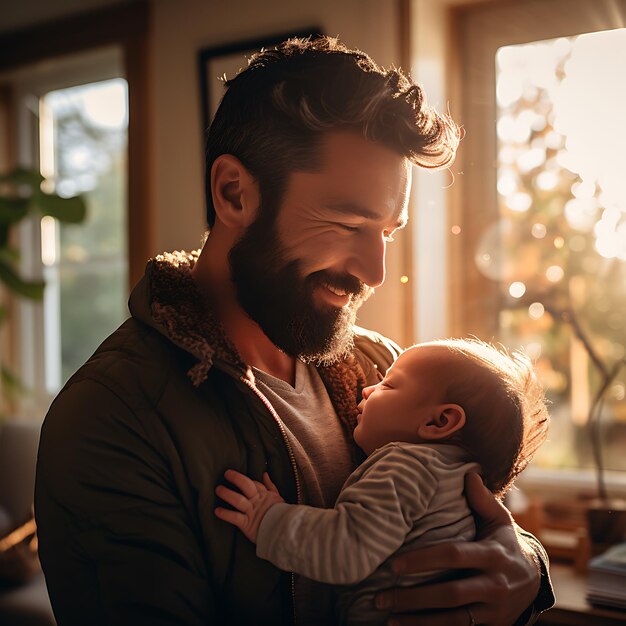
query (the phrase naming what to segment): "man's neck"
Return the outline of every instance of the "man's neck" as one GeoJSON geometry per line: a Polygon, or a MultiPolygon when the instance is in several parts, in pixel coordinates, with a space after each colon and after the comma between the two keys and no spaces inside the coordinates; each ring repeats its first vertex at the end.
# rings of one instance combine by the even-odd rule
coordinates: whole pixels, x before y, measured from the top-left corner
{"type": "Polygon", "coordinates": [[[295,359],[276,347],[262,330],[257,323],[250,319],[237,303],[235,306],[217,307],[217,314],[227,336],[235,346],[245,363],[263,371],[294,386],[295,382],[295,359]]]}
{"type": "Polygon", "coordinates": [[[274,345],[257,323],[246,314],[239,304],[234,286],[231,280],[226,265],[213,262],[210,258],[209,250],[206,245],[191,273],[200,290],[207,298],[211,304],[213,314],[217,317],[229,339],[233,344],[244,362],[288,383],[293,386],[295,381],[295,358],[286,354],[274,345]]]}

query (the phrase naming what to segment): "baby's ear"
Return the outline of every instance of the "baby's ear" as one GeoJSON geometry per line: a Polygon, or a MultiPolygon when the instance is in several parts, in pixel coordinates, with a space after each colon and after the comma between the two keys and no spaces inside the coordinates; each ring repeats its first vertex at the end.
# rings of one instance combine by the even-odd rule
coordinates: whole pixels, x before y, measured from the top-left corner
{"type": "Polygon", "coordinates": [[[418,435],[425,440],[437,440],[446,439],[459,430],[465,425],[466,418],[464,409],[459,404],[444,404],[433,407],[431,415],[418,426],[418,435]]]}

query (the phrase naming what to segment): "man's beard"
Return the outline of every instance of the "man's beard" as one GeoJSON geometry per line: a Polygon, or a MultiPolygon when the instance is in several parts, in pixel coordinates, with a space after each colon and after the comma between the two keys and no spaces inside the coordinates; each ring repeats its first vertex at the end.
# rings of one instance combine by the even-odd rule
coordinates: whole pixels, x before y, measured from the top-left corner
{"type": "Polygon", "coordinates": [[[329,365],[346,357],[353,348],[353,330],[357,310],[374,291],[352,275],[334,273],[326,270],[318,271],[303,277],[299,260],[286,261],[273,221],[261,217],[249,227],[240,240],[234,245],[229,254],[231,274],[239,303],[250,318],[256,322],[271,341],[288,355],[298,357],[306,362],[329,365]],[[344,307],[321,306],[314,301],[314,290],[327,285],[340,289],[351,295],[350,302],[344,307]]]}

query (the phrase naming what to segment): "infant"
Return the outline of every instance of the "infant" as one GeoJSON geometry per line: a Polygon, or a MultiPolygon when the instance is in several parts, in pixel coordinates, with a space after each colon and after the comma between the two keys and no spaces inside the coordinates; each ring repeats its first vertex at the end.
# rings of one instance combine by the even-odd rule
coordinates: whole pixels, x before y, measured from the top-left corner
{"type": "Polygon", "coordinates": [[[285,503],[266,472],[261,483],[230,469],[224,475],[239,491],[220,485],[215,493],[236,510],[217,507],[216,516],[238,527],[256,546],[257,555],[282,569],[337,586],[337,619],[340,624],[384,624],[389,614],[374,607],[374,595],[385,588],[408,586],[445,576],[445,571],[400,577],[392,570],[392,562],[400,553],[444,541],[475,538],[475,524],[463,494],[465,474],[472,471],[480,473],[486,486],[501,498],[547,436],[549,418],[543,394],[529,359],[519,352],[510,355],[478,340],[451,339],[414,345],[399,356],[379,384],[363,389],[353,438],[368,457],[347,479],[332,510],[285,503]]]}

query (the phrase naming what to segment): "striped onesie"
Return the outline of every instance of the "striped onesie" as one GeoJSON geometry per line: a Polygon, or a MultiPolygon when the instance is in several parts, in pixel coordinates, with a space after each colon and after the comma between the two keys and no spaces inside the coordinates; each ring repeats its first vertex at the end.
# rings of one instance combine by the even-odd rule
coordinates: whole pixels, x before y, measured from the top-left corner
{"type": "Polygon", "coordinates": [[[379,590],[396,586],[409,586],[438,577],[445,572],[436,572],[400,577],[392,572],[391,563],[398,554],[428,545],[451,540],[473,540],[475,532],[473,518],[463,494],[465,473],[479,470],[478,464],[469,462],[465,451],[452,444],[424,444],[390,443],[375,451],[348,477],[332,510],[282,503],[273,505],[262,520],[257,537],[257,555],[286,571],[292,571],[312,579],[336,585],[338,623],[343,624],[384,624],[389,614],[374,607],[373,598],[379,590]]]}

